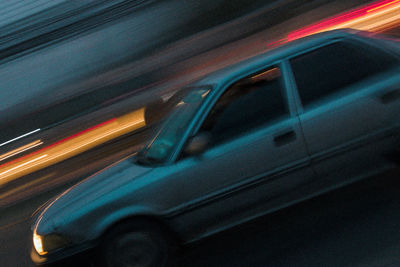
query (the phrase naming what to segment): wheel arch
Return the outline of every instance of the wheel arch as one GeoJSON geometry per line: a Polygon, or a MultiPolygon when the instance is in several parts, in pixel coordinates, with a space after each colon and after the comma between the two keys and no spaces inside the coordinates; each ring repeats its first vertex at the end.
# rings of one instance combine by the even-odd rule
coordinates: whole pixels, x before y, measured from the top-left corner
{"type": "Polygon", "coordinates": [[[99,234],[95,238],[97,245],[99,245],[102,241],[108,235],[115,229],[124,225],[147,225],[150,227],[159,227],[160,230],[176,243],[179,244],[183,242],[180,236],[173,228],[168,221],[163,218],[162,215],[150,210],[150,209],[142,207],[143,208],[128,209],[124,209],[116,212],[106,218],[99,223],[94,231],[99,234]]]}

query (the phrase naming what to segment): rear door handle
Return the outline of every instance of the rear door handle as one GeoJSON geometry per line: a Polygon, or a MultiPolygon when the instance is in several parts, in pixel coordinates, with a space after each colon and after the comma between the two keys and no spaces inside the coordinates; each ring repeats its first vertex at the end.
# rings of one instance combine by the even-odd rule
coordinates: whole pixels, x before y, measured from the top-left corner
{"type": "Polygon", "coordinates": [[[273,140],[276,146],[281,146],[287,144],[296,140],[296,132],[292,129],[288,129],[284,131],[282,131],[282,132],[275,135],[274,134],[273,140]]]}

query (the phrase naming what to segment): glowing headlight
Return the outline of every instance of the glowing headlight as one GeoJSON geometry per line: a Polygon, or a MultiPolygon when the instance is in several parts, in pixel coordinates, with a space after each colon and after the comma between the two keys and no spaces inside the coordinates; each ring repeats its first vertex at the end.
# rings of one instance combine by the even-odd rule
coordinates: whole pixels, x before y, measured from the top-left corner
{"type": "Polygon", "coordinates": [[[33,234],[33,242],[35,249],[39,255],[46,255],[44,254],[48,253],[43,250],[42,237],[36,234],[36,230],[33,234]]]}
{"type": "Polygon", "coordinates": [[[63,237],[59,235],[55,234],[51,234],[43,236],[38,235],[34,230],[33,237],[33,242],[35,249],[39,255],[43,255],[47,254],[47,253],[69,245],[69,241],[63,237]]]}

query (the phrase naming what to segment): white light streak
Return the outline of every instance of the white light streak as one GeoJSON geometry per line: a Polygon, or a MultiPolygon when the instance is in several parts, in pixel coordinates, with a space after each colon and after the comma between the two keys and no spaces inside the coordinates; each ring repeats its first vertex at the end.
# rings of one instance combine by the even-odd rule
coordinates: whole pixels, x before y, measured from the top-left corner
{"type": "Polygon", "coordinates": [[[3,175],[9,172],[22,167],[31,163],[39,160],[43,158],[49,156],[46,154],[44,155],[43,155],[34,159],[19,165],[15,167],[9,169],[1,173],[0,172],[0,179],[2,179],[6,177],[1,177],[3,175]]]}
{"type": "Polygon", "coordinates": [[[32,134],[41,130],[40,128],[35,130],[22,135],[10,140],[5,142],[1,144],[0,143],[0,147],[12,142],[27,136],[32,134]]]}

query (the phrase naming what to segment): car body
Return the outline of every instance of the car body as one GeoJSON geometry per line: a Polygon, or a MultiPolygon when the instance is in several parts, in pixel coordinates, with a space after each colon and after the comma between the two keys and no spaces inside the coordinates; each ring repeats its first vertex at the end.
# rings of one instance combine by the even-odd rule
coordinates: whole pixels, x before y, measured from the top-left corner
{"type": "Polygon", "coordinates": [[[398,166],[400,140],[400,46],[394,42],[351,30],[338,30],[304,38],[212,74],[177,93],[168,100],[171,107],[168,117],[145,149],[133,158],[126,159],[87,179],[60,195],[43,209],[33,226],[35,244],[31,254],[33,261],[39,265],[55,261],[104,244],[104,239],[121,222],[150,221],[176,237],[177,242],[187,244],[263,215],[369,176],[398,166]]]}

